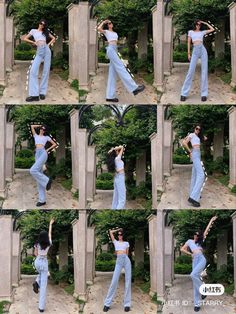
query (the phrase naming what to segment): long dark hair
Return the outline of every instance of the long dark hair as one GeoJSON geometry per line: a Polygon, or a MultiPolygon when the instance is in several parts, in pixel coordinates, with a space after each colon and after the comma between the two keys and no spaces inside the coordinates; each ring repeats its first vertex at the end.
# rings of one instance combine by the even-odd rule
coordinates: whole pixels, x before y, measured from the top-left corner
{"type": "MultiPolygon", "coordinates": [[[[200,19],[196,19],[194,22],[193,27],[194,30],[196,30],[196,27],[199,22],[200,22],[202,21],[200,19]]],[[[201,23],[200,30],[202,30],[202,23],[201,23]]]]}
{"type": "Polygon", "coordinates": [[[198,125],[200,128],[200,132],[198,133],[198,137],[199,137],[201,142],[204,142],[204,138],[203,131],[201,124],[195,124],[193,132],[195,133],[195,129],[198,125]]]}
{"type": "Polygon", "coordinates": [[[117,155],[116,156],[116,151],[114,150],[111,151],[113,152],[108,153],[107,160],[106,162],[107,166],[109,172],[114,172],[115,170],[115,159],[117,155]]]}
{"type": "Polygon", "coordinates": [[[44,136],[47,136],[49,131],[48,127],[45,125],[41,125],[41,126],[35,129],[36,132],[39,136],[40,130],[41,128],[45,128],[44,136]]]}
{"type": "Polygon", "coordinates": [[[41,249],[45,250],[46,248],[50,246],[50,243],[48,233],[47,231],[41,231],[38,237],[38,244],[39,244],[41,249]]]}
{"type": "Polygon", "coordinates": [[[47,44],[50,40],[49,34],[48,25],[47,21],[45,19],[41,19],[39,23],[42,23],[43,21],[44,25],[42,33],[43,33],[43,34],[46,38],[46,40],[47,44]]]}
{"type": "Polygon", "coordinates": [[[102,26],[103,30],[109,30],[108,23],[103,24],[103,28],[102,26]]]}
{"type": "Polygon", "coordinates": [[[198,231],[194,234],[198,233],[198,237],[196,242],[194,243],[200,244],[198,245],[202,246],[204,242],[204,234],[202,230],[196,230],[198,231]]]}
{"type": "Polygon", "coordinates": [[[117,236],[118,238],[118,233],[121,232],[122,233],[122,237],[123,241],[127,241],[127,236],[123,228],[122,228],[117,232],[117,236]]]}

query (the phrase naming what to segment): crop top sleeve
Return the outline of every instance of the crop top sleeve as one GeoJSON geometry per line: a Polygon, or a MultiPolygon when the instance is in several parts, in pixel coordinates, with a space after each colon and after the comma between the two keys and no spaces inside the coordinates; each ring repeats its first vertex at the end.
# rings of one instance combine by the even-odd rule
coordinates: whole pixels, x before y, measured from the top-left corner
{"type": "Polygon", "coordinates": [[[190,239],[184,244],[187,245],[191,250],[192,251],[196,249],[202,249],[202,246],[195,242],[194,240],[190,239]]]}
{"type": "Polygon", "coordinates": [[[195,145],[200,145],[200,139],[195,133],[191,133],[188,135],[188,139],[189,138],[192,145],[192,146],[195,145]]]}
{"type": "Polygon", "coordinates": [[[129,248],[129,242],[124,241],[120,242],[121,241],[114,240],[113,243],[115,247],[115,251],[127,251],[125,250],[129,248]]]}
{"type": "Polygon", "coordinates": [[[104,34],[106,37],[108,42],[113,41],[117,41],[118,39],[118,34],[115,32],[107,30],[104,30],[104,34]]]}
{"type": "Polygon", "coordinates": [[[31,29],[29,33],[30,35],[34,37],[34,39],[36,42],[40,40],[42,41],[46,41],[46,37],[42,32],[37,30],[38,29],[31,29]]]}
{"type": "Polygon", "coordinates": [[[203,37],[206,35],[207,31],[207,30],[197,32],[199,31],[196,31],[190,30],[188,33],[188,36],[192,39],[193,43],[195,41],[203,41],[203,37]]]}
{"type": "Polygon", "coordinates": [[[37,134],[34,135],[35,145],[40,144],[44,146],[46,145],[46,143],[51,141],[51,138],[48,136],[41,136],[37,134]]]}

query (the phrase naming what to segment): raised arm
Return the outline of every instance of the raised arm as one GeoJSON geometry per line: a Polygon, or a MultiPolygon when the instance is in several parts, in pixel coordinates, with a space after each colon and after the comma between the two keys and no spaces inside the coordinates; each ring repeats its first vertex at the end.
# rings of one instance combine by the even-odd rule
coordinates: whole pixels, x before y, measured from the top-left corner
{"type": "Polygon", "coordinates": [[[213,32],[215,30],[209,23],[202,21],[201,22],[201,23],[206,25],[206,26],[210,29],[206,30],[206,34],[213,32]]]}
{"type": "Polygon", "coordinates": [[[35,46],[36,46],[36,42],[32,40],[30,40],[31,35],[32,36],[29,32],[28,34],[22,37],[22,40],[35,46]]]}
{"type": "Polygon", "coordinates": [[[122,228],[118,228],[120,229],[109,229],[110,239],[111,237],[112,242],[115,240],[114,233],[119,232],[117,231],[122,230],[122,228]]]}
{"type": "Polygon", "coordinates": [[[118,156],[122,157],[124,150],[124,146],[122,145],[115,147],[115,150],[120,150],[118,156]]]}
{"type": "Polygon", "coordinates": [[[50,220],[49,227],[49,229],[48,234],[50,243],[52,243],[52,226],[55,221],[53,218],[50,220]]]}
{"type": "Polygon", "coordinates": [[[31,125],[31,130],[33,135],[33,137],[36,133],[35,129],[39,127],[41,127],[41,125],[31,125]]]}
{"type": "Polygon", "coordinates": [[[212,226],[212,225],[214,222],[218,217],[217,216],[213,216],[210,220],[205,230],[203,236],[204,236],[204,240],[205,239],[209,232],[212,226]]]}
{"type": "Polygon", "coordinates": [[[103,28],[104,24],[108,23],[108,20],[106,20],[102,21],[98,26],[97,29],[99,32],[104,34],[105,32],[103,28]]]}

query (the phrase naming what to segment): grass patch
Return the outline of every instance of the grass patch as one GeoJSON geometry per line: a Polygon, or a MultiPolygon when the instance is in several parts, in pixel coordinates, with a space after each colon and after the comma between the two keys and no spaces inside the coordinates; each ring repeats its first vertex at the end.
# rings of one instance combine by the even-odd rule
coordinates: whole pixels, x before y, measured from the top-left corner
{"type": "Polygon", "coordinates": [[[3,312],[5,305],[10,304],[10,302],[8,301],[1,301],[0,304],[0,314],[1,314],[5,313],[3,312]]]}
{"type": "Polygon", "coordinates": [[[231,284],[223,286],[225,287],[225,292],[230,295],[233,295],[234,293],[234,283],[231,284]]]}
{"type": "Polygon", "coordinates": [[[224,175],[219,177],[218,176],[218,181],[225,186],[228,186],[229,180],[229,175],[224,175]]]}
{"type": "Polygon", "coordinates": [[[71,82],[70,87],[76,91],[77,92],[79,92],[79,83],[77,79],[75,79],[71,82]]]}
{"type": "Polygon", "coordinates": [[[230,72],[228,73],[224,73],[224,74],[220,76],[220,78],[224,83],[228,84],[232,83],[231,82],[232,73],[230,72]]]}
{"type": "Polygon", "coordinates": [[[150,281],[146,282],[141,283],[140,287],[143,292],[148,294],[150,289],[150,281]]]}
{"type": "Polygon", "coordinates": [[[74,284],[71,284],[66,286],[65,285],[64,289],[68,294],[73,295],[74,291],[74,284]]]}
{"type": "Polygon", "coordinates": [[[151,85],[153,84],[154,80],[154,73],[148,73],[144,75],[143,78],[145,81],[146,82],[151,85]]]}
{"type": "Polygon", "coordinates": [[[72,187],[72,178],[64,180],[61,181],[61,185],[66,189],[70,191],[72,187]]]}
{"type": "Polygon", "coordinates": [[[61,79],[67,81],[69,77],[69,70],[68,69],[66,70],[62,70],[58,71],[58,75],[59,75],[61,79]]]}

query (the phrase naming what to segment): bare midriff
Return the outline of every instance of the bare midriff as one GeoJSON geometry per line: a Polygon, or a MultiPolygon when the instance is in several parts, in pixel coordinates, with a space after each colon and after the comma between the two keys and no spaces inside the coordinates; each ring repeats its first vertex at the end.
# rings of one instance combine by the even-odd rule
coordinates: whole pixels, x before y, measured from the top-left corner
{"type": "Polygon", "coordinates": [[[202,41],[201,40],[197,40],[193,42],[193,45],[196,46],[202,44],[202,41]]]}
{"type": "Polygon", "coordinates": [[[193,252],[193,254],[196,254],[203,253],[203,250],[201,249],[194,249],[193,252]]]}
{"type": "Polygon", "coordinates": [[[116,173],[124,173],[124,169],[118,169],[117,171],[116,169],[116,173]]]}
{"type": "Polygon", "coordinates": [[[118,250],[117,252],[116,250],[116,254],[119,255],[123,254],[127,254],[127,252],[122,250],[118,250]]]}
{"type": "Polygon", "coordinates": [[[44,40],[40,40],[36,41],[36,43],[37,46],[42,46],[46,44],[46,41],[44,40]]]}
{"type": "Polygon", "coordinates": [[[36,148],[44,148],[44,145],[42,144],[36,144],[36,146],[35,144],[36,148]]]}
{"type": "Polygon", "coordinates": [[[115,40],[111,40],[113,41],[109,41],[109,46],[110,44],[113,45],[117,45],[117,41],[115,40]]]}
{"type": "Polygon", "coordinates": [[[195,149],[200,149],[200,145],[196,144],[191,146],[195,149]]]}

